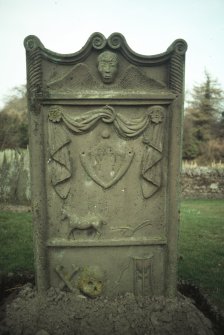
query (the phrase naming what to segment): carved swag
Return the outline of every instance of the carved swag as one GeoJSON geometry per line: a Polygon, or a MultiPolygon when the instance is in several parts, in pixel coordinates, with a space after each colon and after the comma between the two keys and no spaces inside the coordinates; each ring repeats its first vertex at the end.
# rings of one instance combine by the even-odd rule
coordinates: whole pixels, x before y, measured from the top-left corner
{"type": "Polygon", "coordinates": [[[154,106],[148,109],[148,111],[142,113],[139,117],[127,118],[119,113],[116,113],[113,107],[109,106],[105,106],[77,115],[72,115],[61,108],[57,106],[52,106],[49,111],[48,117],[49,137],[49,149],[51,157],[50,163],[51,165],[51,180],[54,188],[58,195],[63,199],[67,197],[70,190],[69,181],[72,174],[69,152],[69,143],[71,142],[67,129],[76,134],[84,134],[97,125],[99,121],[106,123],[112,124],[116,132],[124,139],[133,139],[143,134],[143,142],[145,146],[144,153],[142,158],[141,179],[142,190],[144,198],[148,198],[154,194],[160,187],[162,182],[161,171],[161,165],[163,146],[163,130],[164,108],[160,106],[154,106]]]}

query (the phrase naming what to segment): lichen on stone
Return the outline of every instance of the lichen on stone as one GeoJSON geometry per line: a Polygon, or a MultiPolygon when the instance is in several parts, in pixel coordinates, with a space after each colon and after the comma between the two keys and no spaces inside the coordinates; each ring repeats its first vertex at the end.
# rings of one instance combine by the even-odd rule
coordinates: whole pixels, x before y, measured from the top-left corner
{"type": "Polygon", "coordinates": [[[99,267],[95,266],[84,267],[83,269],[80,273],[78,281],[78,289],[85,295],[91,298],[95,298],[101,295],[103,291],[105,284],[105,276],[104,274],[99,267]]]}

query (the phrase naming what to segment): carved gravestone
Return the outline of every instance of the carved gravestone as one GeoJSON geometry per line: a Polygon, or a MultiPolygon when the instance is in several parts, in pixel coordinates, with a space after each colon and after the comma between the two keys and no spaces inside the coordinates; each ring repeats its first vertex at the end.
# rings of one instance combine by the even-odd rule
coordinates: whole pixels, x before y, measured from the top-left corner
{"type": "Polygon", "coordinates": [[[51,286],[92,297],[103,295],[112,296],[132,291],[135,295],[164,296],[176,296],[176,279],[179,183],[184,66],[185,54],[187,47],[185,40],[176,40],[164,53],[154,56],[142,56],[132,51],[121,34],[114,33],[107,40],[101,33],[94,33],[78,53],[64,55],[55,53],[45,48],[36,36],[28,36],[25,40],[29,105],[32,200],[35,236],[36,281],[39,292],[43,292],[51,286]]]}

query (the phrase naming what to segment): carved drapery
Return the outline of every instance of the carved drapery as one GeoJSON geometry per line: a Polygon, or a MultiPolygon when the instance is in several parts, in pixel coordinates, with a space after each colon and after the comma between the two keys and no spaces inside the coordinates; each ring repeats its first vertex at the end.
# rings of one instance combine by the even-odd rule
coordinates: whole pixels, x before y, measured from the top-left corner
{"type": "Polygon", "coordinates": [[[160,106],[154,106],[149,109],[149,113],[151,121],[151,125],[149,129],[145,132],[144,137],[145,149],[142,160],[142,181],[141,179],[142,190],[144,198],[148,198],[158,191],[162,184],[162,159],[164,127],[163,125],[164,113],[164,108],[160,106]]]}
{"type": "Polygon", "coordinates": [[[121,136],[125,138],[132,138],[136,137],[142,133],[148,126],[150,122],[149,114],[143,113],[141,116],[132,118],[127,118],[120,114],[115,112],[114,108],[110,106],[104,106],[104,107],[88,111],[80,115],[72,115],[65,111],[59,107],[54,107],[50,110],[49,115],[49,120],[53,122],[53,123],[57,123],[61,121],[65,124],[68,129],[77,134],[81,134],[86,132],[96,126],[99,120],[105,123],[109,123],[113,124],[116,132],[121,136]]]}
{"type": "Polygon", "coordinates": [[[70,141],[69,137],[66,131],[60,124],[53,122],[49,122],[49,149],[51,158],[50,162],[51,176],[51,181],[54,188],[58,195],[63,199],[67,197],[70,190],[70,185],[69,180],[71,176],[71,165],[69,153],[68,145],[70,141]]]}
{"type": "Polygon", "coordinates": [[[72,115],[61,108],[57,106],[52,106],[48,114],[49,126],[49,149],[51,157],[51,180],[57,194],[62,198],[66,198],[70,190],[69,181],[72,174],[71,169],[71,165],[68,146],[70,142],[69,135],[66,130],[66,128],[76,134],[84,134],[97,125],[100,120],[105,123],[112,124],[116,132],[122,137],[128,139],[135,138],[144,133],[144,137],[143,142],[145,146],[142,162],[141,177],[142,190],[144,198],[148,198],[156,192],[160,188],[162,181],[161,171],[162,169],[161,165],[163,145],[163,128],[164,108],[160,106],[154,106],[137,117],[130,118],[115,112],[114,108],[110,106],[105,106],[77,115],[72,115]]]}

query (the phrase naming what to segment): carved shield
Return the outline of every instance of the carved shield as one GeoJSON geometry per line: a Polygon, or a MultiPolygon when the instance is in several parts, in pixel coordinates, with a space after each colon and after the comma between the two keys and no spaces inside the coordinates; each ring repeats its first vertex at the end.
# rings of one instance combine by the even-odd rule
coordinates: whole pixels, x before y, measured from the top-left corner
{"type": "Polygon", "coordinates": [[[80,160],[83,167],[86,172],[91,178],[96,183],[105,189],[109,188],[120,180],[125,174],[128,170],[132,162],[134,156],[134,152],[130,149],[126,147],[121,151],[120,149],[104,144],[100,144],[87,151],[80,152],[80,160]]]}

